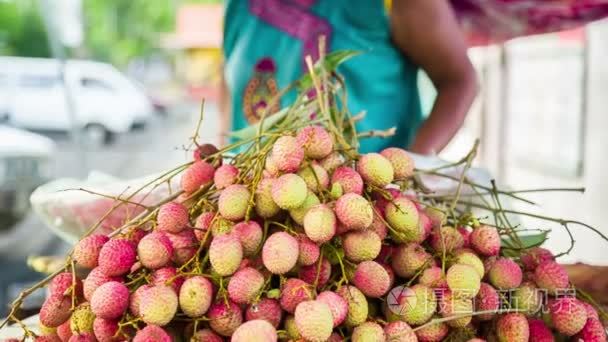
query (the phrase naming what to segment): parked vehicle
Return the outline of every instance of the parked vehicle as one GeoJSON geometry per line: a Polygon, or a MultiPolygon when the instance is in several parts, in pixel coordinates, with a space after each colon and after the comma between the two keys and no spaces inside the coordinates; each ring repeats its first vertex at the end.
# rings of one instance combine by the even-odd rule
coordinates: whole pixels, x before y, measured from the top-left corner
{"type": "Polygon", "coordinates": [[[5,117],[10,124],[19,127],[36,130],[69,131],[74,124],[85,132],[88,139],[97,142],[110,142],[114,136],[145,125],[152,115],[154,108],[146,94],[123,74],[111,65],[92,61],[80,60],[68,60],[65,66],[65,86],[59,75],[60,61],[53,59],[8,57],[0,57],[0,118],[5,117]],[[70,92],[74,107],[74,121],[70,115],[66,92],[67,88],[70,92]]]}

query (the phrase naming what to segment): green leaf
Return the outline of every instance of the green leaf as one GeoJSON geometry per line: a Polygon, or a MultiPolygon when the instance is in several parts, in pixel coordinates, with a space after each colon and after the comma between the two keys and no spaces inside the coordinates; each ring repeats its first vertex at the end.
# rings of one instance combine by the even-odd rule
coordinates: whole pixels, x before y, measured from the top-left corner
{"type": "MultiPolygon", "coordinates": [[[[326,56],[323,62],[323,67],[326,71],[330,73],[336,70],[339,65],[340,65],[349,59],[362,53],[361,51],[353,50],[339,50],[330,53],[326,56]]],[[[301,78],[296,82],[298,90],[303,91],[310,89],[313,85],[312,78],[308,72],[301,78]]],[[[315,64],[314,68],[316,73],[320,72],[321,68],[320,61],[315,64]]]]}
{"type": "MultiPolygon", "coordinates": [[[[522,243],[525,249],[540,246],[547,240],[548,231],[543,231],[539,233],[532,234],[524,232],[519,232],[517,235],[519,239],[522,243]]],[[[506,237],[502,238],[502,246],[517,246],[517,242],[516,244],[511,237],[506,237]]],[[[504,253],[506,256],[513,257],[518,255],[518,251],[507,249],[506,248],[504,253]]]]}

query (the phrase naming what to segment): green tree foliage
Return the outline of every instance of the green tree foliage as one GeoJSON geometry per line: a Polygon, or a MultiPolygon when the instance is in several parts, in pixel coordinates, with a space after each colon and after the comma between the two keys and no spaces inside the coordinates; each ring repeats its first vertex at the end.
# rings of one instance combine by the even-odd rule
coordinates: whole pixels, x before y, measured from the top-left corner
{"type": "Polygon", "coordinates": [[[0,1],[0,55],[9,55],[29,57],[50,57],[50,50],[46,34],[44,23],[39,13],[36,0],[17,0],[15,1],[0,1]]]}

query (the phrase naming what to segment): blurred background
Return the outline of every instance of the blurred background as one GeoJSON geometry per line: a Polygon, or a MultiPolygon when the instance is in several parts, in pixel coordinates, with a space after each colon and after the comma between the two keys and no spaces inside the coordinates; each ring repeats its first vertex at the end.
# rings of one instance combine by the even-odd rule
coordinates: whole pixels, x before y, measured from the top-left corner
{"type": "MultiPolygon", "coordinates": [[[[0,0],[0,275],[0,317],[8,299],[16,296],[20,289],[42,276],[26,266],[27,257],[33,255],[61,255],[70,247],[58,238],[30,211],[29,196],[37,186],[56,178],[86,178],[91,171],[122,179],[134,178],[165,170],[190,158],[191,153],[184,148],[198,120],[201,100],[205,98],[205,112],[200,141],[218,143],[219,122],[217,104],[221,73],[222,1],[168,0],[0,0]]],[[[481,150],[475,164],[489,169],[501,185],[513,189],[556,187],[586,187],[586,193],[537,193],[527,197],[543,205],[525,209],[549,215],[585,221],[608,233],[602,225],[608,218],[604,205],[608,191],[608,181],[603,172],[608,169],[605,153],[608,148],[607,117],[608,99],[602,91],[608,87],[608,22],[600,21],[589,25],[553,33],[510,39],[510,35],[480,36],[467,31],[471,43],[470,54],[478,72],[481,91],[464,126],[456,138],[440,156],[453,161],[467,153],[476,138],[481,138],[481,150]]],[[[581,227],[577,233],[577,246],[563,261],[608,265],[604,242],[581,227]]],[[[568,248],[568,235],[557,225],[524,219],[521,223],[532,228],[551,229],[549,247],[558,252],[568,248]]],[[[427,112],[433,103],[434,91],[426,76],[420,74],[420,87],[427,112]]],[[[463,20],[463,28],[470,29],[471,23],[463,20]]]]}

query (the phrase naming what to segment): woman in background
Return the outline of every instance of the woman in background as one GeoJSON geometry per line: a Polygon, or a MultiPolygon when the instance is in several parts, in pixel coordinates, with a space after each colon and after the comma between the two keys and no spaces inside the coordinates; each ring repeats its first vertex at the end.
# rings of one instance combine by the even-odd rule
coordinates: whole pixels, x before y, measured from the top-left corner
{"type": "MultiPolygon", "coordinates": [[[[405,147],[414,152],[425,154],[438,152],[445,147],[461,126],[477,91],[476,75],[466,53],[466,46],[449,4],[444,0],[395,0],[388,12],[382,0],[227,0],[224,28],[224,53],[223,132],[240,129],[256,122],[275,94],[307,71],[304,59],[309,54],[315,59],[319,56],[318,41],[320,36],[326,36],[329,51],[346,49],[366,52],[342,64],[338,70],[345,78],[349,97],[348,106],[352,114],[367,110],[366,118],[358,123],[358,130],[398,128],[395,136],[388,138],[371,138],[362,140],[362,152],[377,151],[389,146],[405,147]],[[437,96],[429,117],[424,121],[417,85],[418,68],[426,72],[437,90],[437,96]]],[[[295,92],[281,97],[281,106],[287,105],[295,99],[295,92]]]]}

